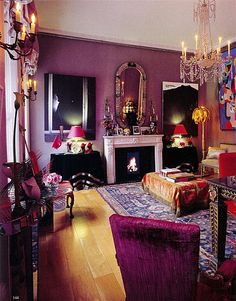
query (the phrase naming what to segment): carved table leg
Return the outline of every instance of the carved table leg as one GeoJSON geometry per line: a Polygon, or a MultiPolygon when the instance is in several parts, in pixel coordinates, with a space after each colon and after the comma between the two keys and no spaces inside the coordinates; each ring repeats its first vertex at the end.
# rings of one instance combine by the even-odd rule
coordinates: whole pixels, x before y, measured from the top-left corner
{"type": "Polygon", "coordinates": [[[211,227],[212,243],[212,250],[213,254],[218,260],[218,264],[219,264],[224,261],[225,255],[226,230],[227,226],[227,207],[224,202],[220,195],[219,188],[213,185],[209,186],[210,193],[210,197],[211,201],[210,206],[210,223],[211,227]]]}

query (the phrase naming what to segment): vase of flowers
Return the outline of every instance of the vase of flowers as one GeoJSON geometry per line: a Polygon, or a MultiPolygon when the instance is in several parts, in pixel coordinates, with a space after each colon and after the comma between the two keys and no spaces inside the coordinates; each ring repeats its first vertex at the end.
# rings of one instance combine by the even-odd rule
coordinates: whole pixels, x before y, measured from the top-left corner
{"type": "Polygon", "coordinates": [[[43,177],[43,181],[46,187],[51,188],[49,189],[56,190],[58,188],[59,184],[62,180],[62,176],[57,174],[58,173],[52,172],[54,173],[45,174],[43,177]]]}

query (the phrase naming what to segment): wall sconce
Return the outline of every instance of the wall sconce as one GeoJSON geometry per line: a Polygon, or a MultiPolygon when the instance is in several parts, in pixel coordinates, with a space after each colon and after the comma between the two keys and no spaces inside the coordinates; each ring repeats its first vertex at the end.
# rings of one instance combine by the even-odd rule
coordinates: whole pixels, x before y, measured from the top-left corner
{"type": "MultiPolygon", "coordinates": [[[[4,43],[0,41],[0,47],[7,51],[7,52],[12,60],[18,60],[22,57],[25,57],[31,54],[36,35],[36,18],[34,14],[32,14],[31,18],[31,22],[26,25],[28,26],[26,26],[21,22],[23,17],[22,16],[22,5],[18,2],[16,2],[16,8],[15,15],[13,21],[13,28],[15,32],[15,39],[13,43],[12,44],[4,43]],[[27,31],[28,28],[28,33],[27,31]]],[[[0,32],[0,40],[2,36],[0,32]]]]}
{"type": "Polygon", "coordinates": [[[36,80],[29,79],[27,82],[27,88],[28,96],[27,94],[26,98],[32,101],[35,101],[36,100],[37,92],[37,84],[36,80]]]}

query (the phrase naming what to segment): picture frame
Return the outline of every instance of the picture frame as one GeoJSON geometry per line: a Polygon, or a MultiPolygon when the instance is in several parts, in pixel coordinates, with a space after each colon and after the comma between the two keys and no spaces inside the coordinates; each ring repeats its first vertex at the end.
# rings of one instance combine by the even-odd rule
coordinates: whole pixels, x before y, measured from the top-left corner
{"type": "Polygon", "coordinates": [[[132,127],[133,133],[133,135],[140,135],[141,134],[140,127],[138,126],[134,126],[132,127]]]}
{"type": "Polygon", "coordinates": [[[49,73],[45,73],[44,76],[45,85],[44,126],[44,136],[46,142],[52,142],[56,136],[60,134],[60,128],[62,128],[66,138],[72,125],[80,125],[84,130],[86,139],[91,140],[96,140],[96,77],[90,77],[74,75],[69,75],[49,73]]]}
{"type": "Polygon", "coordinates": [[[230,50],[231,60],[227,59],[228,54],[228,50],[222,53],[222,57],[224,64],[224,70],[222,73],[222,79],[219,84],[219,105],[220,127],[221,130],[236,130],[235,102],[236,96],[235,89],[236,67],[234,62],[236,58],[236,47],[230,50]]]}
{"type": "Polygon", "coordinates": [[[163,129],[163,134],[166,136],[172,136],[176,125],[180,123],[184,125],[187,131],[187,133],[195,137],[199,136],[198,135],[198,125],[193,121],[192,117],[192,113],[195,108],[198,107],[198,92],[199,88],[198,84],[193,83],[173,82],[167,82],[163,81],[162,84],[162,107],[163,129]]]}
{"type": "Polygon", "coordinates": [[[150,127],[148,126],[146,127],[142,127],[140,128],[141,134],[142,135],[149,135],[150,133],[150,127]]]}
{"type": "Polygon", "coordinates": [[[124,128],[118,128],[117,130],[117,134],[118,136],[122,136],[124,134],[123,129],[124,128]]]}

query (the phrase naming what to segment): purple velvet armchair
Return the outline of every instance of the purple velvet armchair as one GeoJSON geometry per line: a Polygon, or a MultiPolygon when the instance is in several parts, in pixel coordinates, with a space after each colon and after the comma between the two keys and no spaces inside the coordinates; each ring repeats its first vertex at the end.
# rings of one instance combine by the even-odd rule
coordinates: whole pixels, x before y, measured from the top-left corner
{"type": "Polygon", "coordinates": [[[118,264],[119,264],[124,284],[127,301],[169,301],[173,300],[180,301],[189,301],[196,300],[198,267],[200,233],[199,226],[176,223],[164,221],[122,216],[116,215],[111,215],[110,220],[116,251],[118,264]]]}
{"type": "Polygon", "coordinates": [[[236,273],[236,260],[228,260],[223,263],[214,276],[211,277],[204,273],[200,273],[198,268],[199,254],[200,230],[198,225],[190,224],[185,224],[120,215],[115,214],[110,217],[110,221],[116,252],[116,256],[123,280],[126,296],[126,301],[221,301],[236,300],[228,298],[233,289],[233,285],[236,273]],[[196,281],[200,274],[200,283],[196,281]]]}

